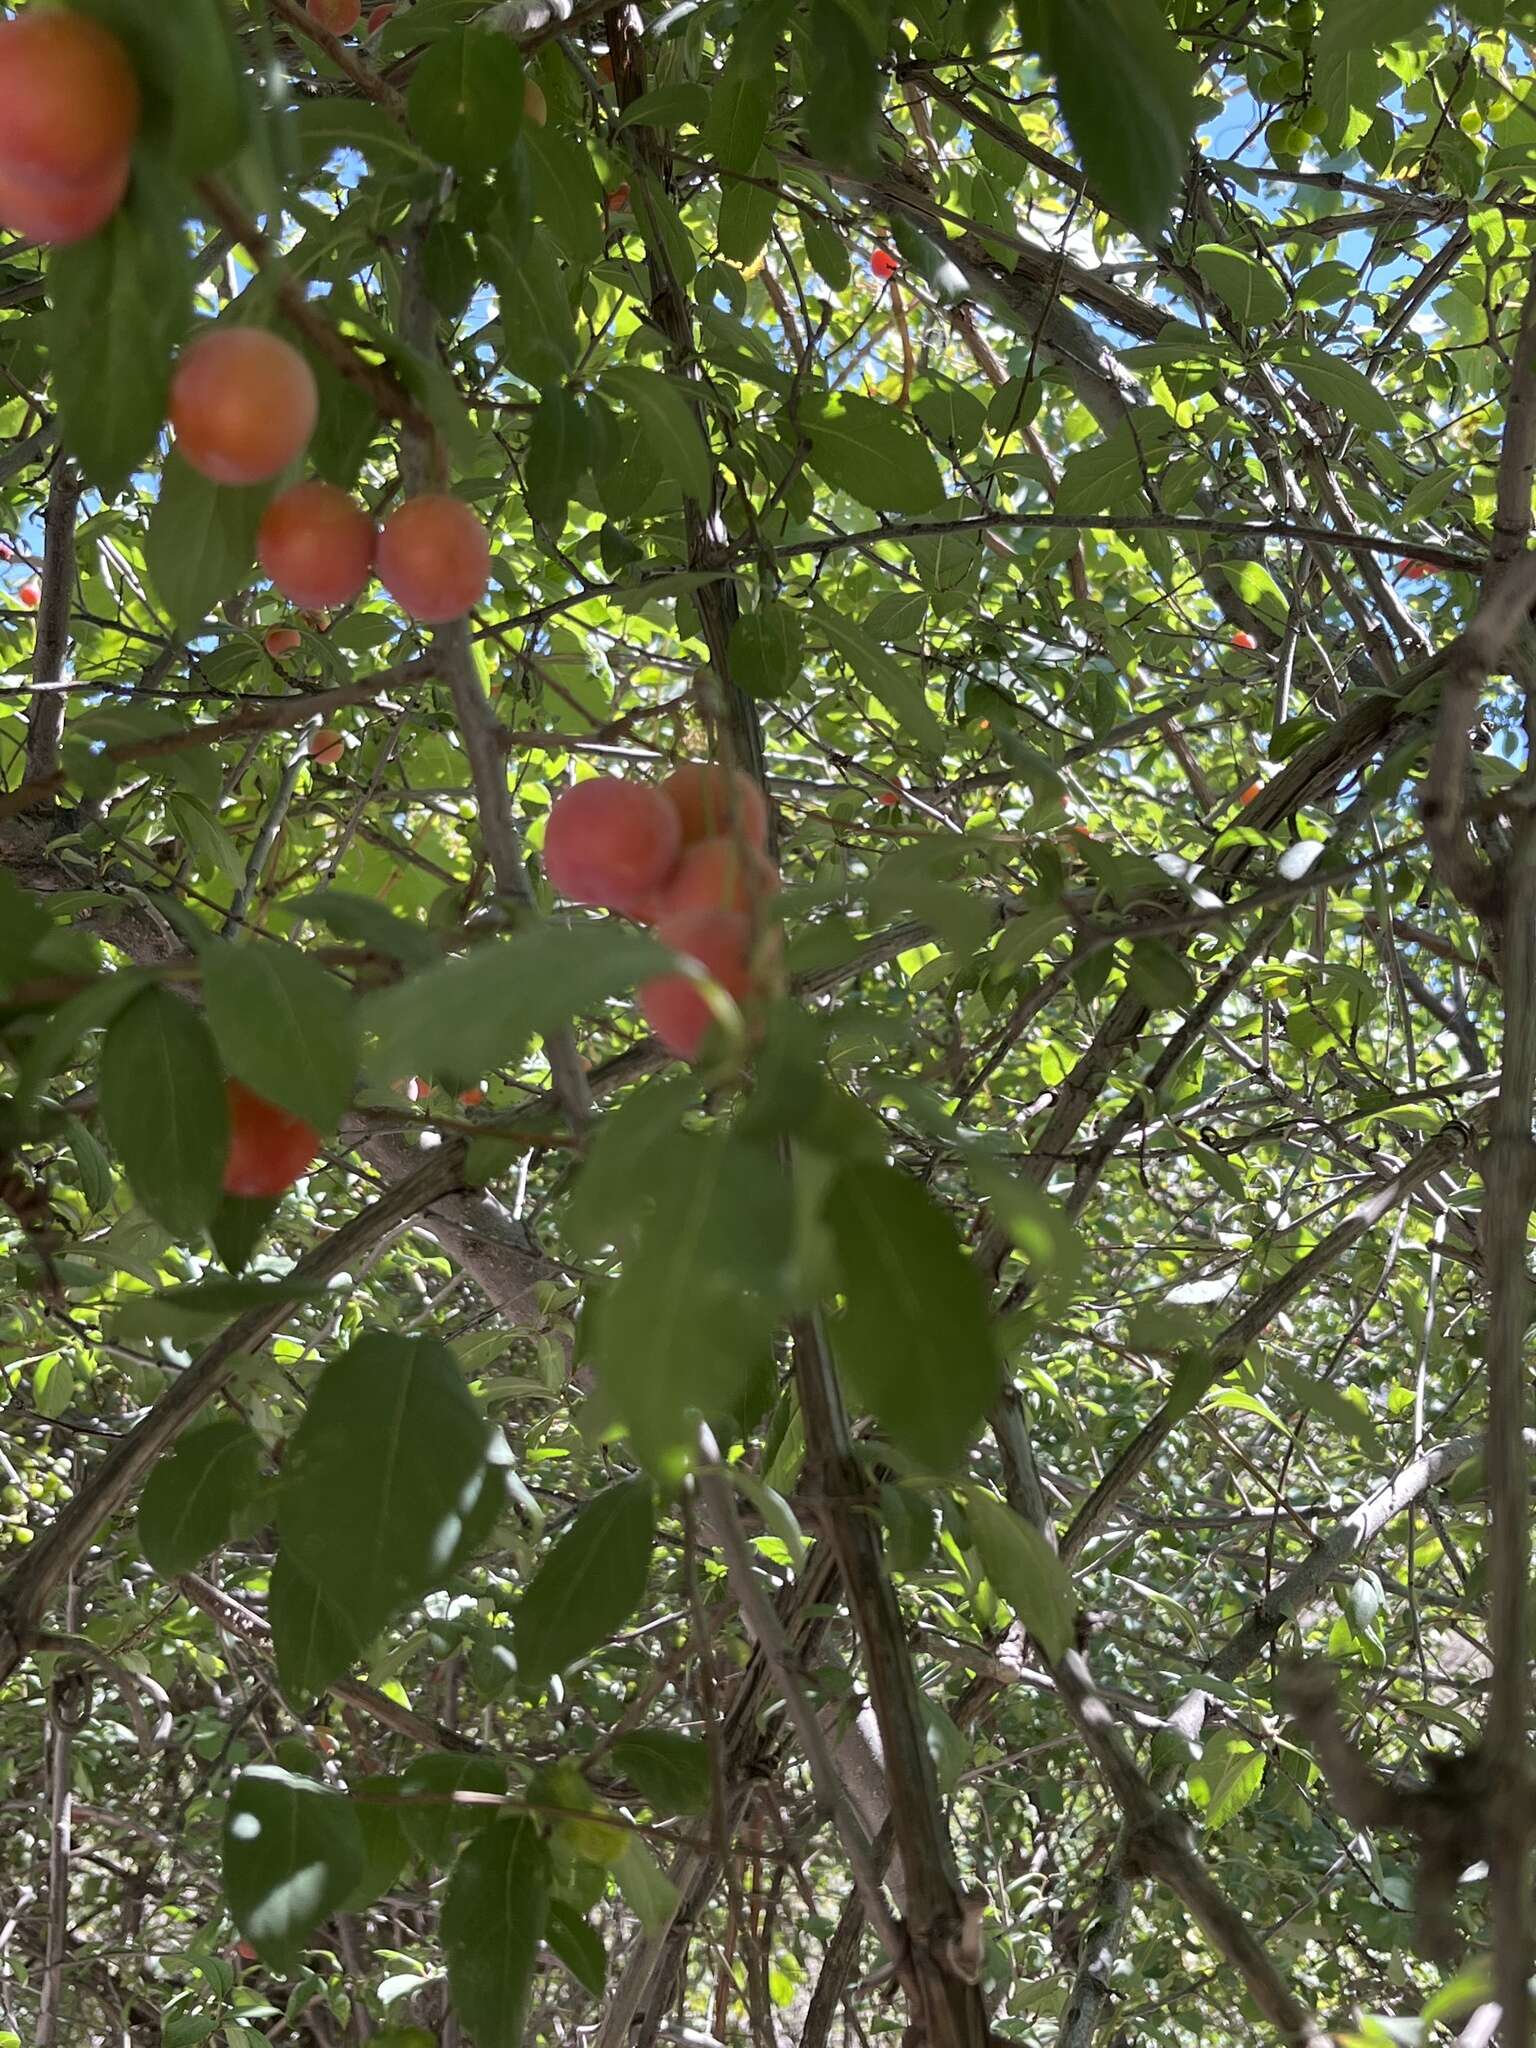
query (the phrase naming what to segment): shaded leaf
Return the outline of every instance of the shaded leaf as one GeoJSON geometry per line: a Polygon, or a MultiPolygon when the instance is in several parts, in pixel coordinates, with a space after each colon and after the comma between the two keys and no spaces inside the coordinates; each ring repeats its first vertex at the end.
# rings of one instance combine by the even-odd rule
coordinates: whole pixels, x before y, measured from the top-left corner
{"type": "Polygon", "coordinates": [[[634,1611],[643,1597],[649,1569],[654,1512],[650,1481],[633,1478],[610,1487],[586,1504],[543,1561],[515,1608],[513,1638],[519,1678],[524,1686],[534,1690],[611,1636],[634,1611]]]}

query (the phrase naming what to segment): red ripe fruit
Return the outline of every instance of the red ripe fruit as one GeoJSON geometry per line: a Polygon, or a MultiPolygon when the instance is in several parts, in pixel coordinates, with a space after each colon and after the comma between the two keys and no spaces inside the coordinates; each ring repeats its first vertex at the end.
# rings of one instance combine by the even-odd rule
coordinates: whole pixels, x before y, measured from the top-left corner
{"type": "Polygon", "coordinates": [[[893,807],[899,805],[902,797],[898,791],[887,790],[880,793],[877,800],[880,805],[886,807],[893,807]]]}
{"type": "Polygon", "coordinates": [[[625,181],[605,194],[605,205],[609,213],[615,213],[628,207],[631,196],[631,189],[629,184],[625,181]]]}
{"type": "Polygon", "coordinates": [[[20,602],[28,608],[35,608],[39,602],[41,593],[39,584],[34,580],[29,580],[20,586],[17,594],[20,602]]]}
{"type": "Polygon", "coordinates": [[[884,248],[877,248],[871,257],[870,268],[873,275],[882,282],[888,281],[899,272],[900,266],[898,259],[884,248]]]}
{"type": "Polygon", "coordinates": [[[385,0],[385,4],[374,7],[369,14],[367,20],[367,33],[370,37],[376,36],[395,12],[395,7],[391,0],[385,0]]]}
{"type": "Polygon", "coordinates": [[[385,522],[377,540],[376,572],[395,601],[413,618],[428,623],[445,623],[466,615],[484,594],[490,575],[490,549],[484,527],[472,509],[461,500],[447,494],[425,494],[406,500],[385,522]]]}
{"type": "Polygon", "coordinates": [[[659,892],[656,901],[656,917],[667,918],[680,911],[699,909],[725,909],[748,915],[754,903],[776,892],[780,881],[769,858],[753,845],[743,847],[729,839],[702,840],[686,848],[674,874],[659,892]]]}
{"type": "Polygon", "coordinates": [[[1229,645],[1234,649],[1241,651],[1253,651],[1257,649],[1258,643],[1254,635],[1244,630],[1237,630],[1231,636],[1229,645]]]}
{"type": "Polygon", "coordinates": [[[1245,787],[1240,793],[1239,800],[1240,805],[1245,807],[1253,803],[1261,791],[1262,785],[1259,781],[1254,781],[1245,787]]]}
{"type": "Polygon", "coordinates": [[[100,184],[109,173],[126,182],[127,158],[140,128],[141,102],[137,79],[123,45],[105,27],[75,11],[31,8],[20,18],[0,24],[0,168],[9,178],[62,196],[71,187],[100,184]]]}
{"type": "Polygon", "coordinates": [[[307,0],[308,10],[313,20],[321,27],[336,35],[348,34],[355,26],[362,12],[362,0],[307,0]]]}
{"type": "Polygon", "coordinates": [[[171,383],[170,418],[180,455],[199,474],[220,485],[248,485],[272,478],[304,452],[318,417],[318,392],[313,372],[299,351],[279,336],[255,327],[220,327],[192,341],[183,352],[171,383]]]}
{"type": "Polygon", "coordinates": [[[1402,574],[1406,580],[1422,580],[1437,574],[1435,565],[1422,560],[1415,559],[1404,563],[1402,574]]]}
{"type": "Polygon", "coordinates": [[[309,757],[319,765],[333,765],[341,760],[345,750],[342,735],[334,729],[321,726],[312,734],[309,743],[309,757]]]}
{"type": "Polygon", "coordinates": [[[486,1099],[486,1090],[482,1087],[475,1087],[460,1092],[457,1099],[460,1105],[466,1107],[474,1107],[483,1104],[486,1099]]]}
{"type": "Polygon", "coordinates": [[[9,541],[0,537],[0,562],[11,561],[15,556],[15,550],[9,541]]]}
{"type": "Polygon", "coordinates": [[[313,1127],[256,1094],[235,1078],[225,1081],[230,1137],[223,1179],[224,1192],[242,1198],[269,1198],[282,1194],[307,1170],[319,1148],[319,1135],[313,1127]]]}
{"type": "Polygon", "coordinates": [[[0,225],[31,242],[62,246],[85,239],[105,225],[123,201],[129,178],[129,158],[126,153],[89,178],[66,185],[36,185],[13,173],[0,158],[0,225]]]}
{"type": "Polygon", "coordinates": [[[276,660],[296,651],[301,646],[302,636],[296,629],[289,627],[274,627],[265,634],[263,641],[264,650],[270,658],[276,660]]]}
{"type": "MultiPolygon", "coordinates": [[[[746,918],[726,909],[681,910],[658,923],[657,938],[672,950],[692,959],[739,1004],[745,1001],[750,989],[750,927],[746,918]]],[[[674,1055],[690,1061],[695,1058],[716,1017],[694,977],[680,972],[649,979],[637,991],[638,1006],[650,1029],[674,1055]]]]}
{"type": "Polygon", "coordinates": [[[308,481],[282,492],[267,505],[258,530],[257,551],[263,571],[282,594],[304,609],[340,608],[352,602],[364,589],[372,570],[376,533],[370,517],[347,493],[325,482],[308,481]]]}
{"type": "Polygon", "coordinates": [[[672,772],[660,786],[661,792],[673,806],[680,820],[684,846],[709,838],[738,837],[757,847],[765,847],[768,834],[768,806],[762,790],[751,777],[715,763],[688,762],[672,772]]]}
{"type": "Polygon", "coordinates": [[[558,798],[551,811],[544,838],[544,869],[552,888],[569,900],[608,908],[633,916],[642,916],[676,866],[682,842],[677,813],[659,789],[614,778],[593,778],[572,786],[558,798]]]}

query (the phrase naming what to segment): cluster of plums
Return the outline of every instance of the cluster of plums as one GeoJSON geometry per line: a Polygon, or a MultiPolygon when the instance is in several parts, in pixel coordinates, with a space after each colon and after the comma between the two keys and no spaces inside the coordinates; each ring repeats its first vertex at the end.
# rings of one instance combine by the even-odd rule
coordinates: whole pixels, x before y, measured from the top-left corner
{"type": "MultiPolygon", "coordinates": [[[[141,109],[138,85],[124,47],[105,29],[78,12],[35,9],[0,26],[0,223],[33,239],[58,243],[80,239],[102,226],[124,196],[141,109]]],[[[260,564],[279,592],[306,610],[334,609],[356,600],[375,571],[392,597],[413,619],[438,624],[464,616],[483,595],[490,575],[490,544],[472,508],[451,495],[427,492],[404,501],[377,530],[369,513],[345,492],[322,481],[306,481],[278,493],[262,517],[258,541],[260,564]]],[[[304,454],[317,422],[320,396],[310,364],[290,342],[262,328],[220,324],[196,338],[183,350],[172,377],[169,412],[179,455],[192,469],[219,486],[268,484],[304,454]]]]}
{"type": "MultiPolygon", "coordinates": [[[[660,942],[692,963],[741,1007],[753,994],[756,929],[764,903],[780,884],[767,852],[768,810],[762,790],[747,776],[717,764],[688,762],[656,786],[609,777],[586,779],[564,792],[552,807],[544,839],[544,869],[552,888],[571,901],[608,909],[654,928],[660,942]]],[[[696,972],[654,976],[638,988],[638,1005],[650,1029],[673,1053],[690,1061],[697,1056],[716,1017],[696,972]]]]}

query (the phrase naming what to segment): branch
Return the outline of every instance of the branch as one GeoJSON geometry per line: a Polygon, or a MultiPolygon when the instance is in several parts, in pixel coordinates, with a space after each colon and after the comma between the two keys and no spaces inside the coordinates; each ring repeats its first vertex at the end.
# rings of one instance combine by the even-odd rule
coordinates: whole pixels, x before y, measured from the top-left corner
{"type": "MultiPolygon", "coordinates": [[[[295,697],[253,701],[225,717],[136,741],[116,743],[103,748],[100,758],[118,765],[157,759],[192,748],[217,745],[225,740],[263,731],[299,727],[342,707],[372,702],[383,693],[430,679],[437,672],[430,661],[418,660],[382,672],[366,681],[295,697]]],[[[66,788],[68,778],[60,771],[26,781],[9,793],[0,793],[0,820],[28,809],[66,788]]]]}
{"type": "Polygon", "coordinates": [[[76,518],[82,487],[81,475],[69,458],[61,456],[54,467],[44,521],[44,548],[42,580],[31,673],[35,698],[29,711],[24,785],[52,777],[58,763],[67,699],[62,688],[47,688],[61,683],[69,644],[69,626],[76,571],[76,518]]]}
{"type": "Polygon", "coordinates": [[[1532,486],[1536,468],[1536,260],[1529,265],[1505,413],[1505,420],[1496,484],[1493,534],[1484,581],[1484,595],[1491,593],[1507,566],[1524,551],[1532,527],[1532,486]]]}
{"type": "MultiPolygon", "coordinates": [[[[792,540],[777,544],[772,552],[779,557],[825,556],[845,549],[994,530],[1041,531],[1055,530],[1130,533],[1150,531],[1260,541],[1287,539],[1320,546],[1430,562],[1447,569],[1477,570],[1482,558],[1428,542],[1417,542],[1344,528],[1286,520],[1224,518],[1185,514],[1110,515],[1101,513],[1073,516],[1053,512],[998,510],[946,520],[910,520],[844,534],[792,540]]],[[[757,550],[744,545],[736,550],[738,559],[757,554],[757,550]]]]}

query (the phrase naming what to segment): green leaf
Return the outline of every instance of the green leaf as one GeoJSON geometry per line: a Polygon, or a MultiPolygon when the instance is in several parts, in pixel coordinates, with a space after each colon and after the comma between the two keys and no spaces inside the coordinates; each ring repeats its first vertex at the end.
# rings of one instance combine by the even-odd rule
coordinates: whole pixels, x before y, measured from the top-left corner
{"type": "Polygon", "coordinates": [[[669,378],[657,372],[622,364],[608,370],[602,380],[604,390],[617,396],[639,420],[646,445],[664,475],[679,484],[687,495],[701,503],[709,503],[713,481],[709,449],[690,398],[669,378]]]}
{"type": "Polygon", "coordinates": [[[434,1752],[413,1759],[402,1775],[399,1788],[406,1803],[401,1806],[402,1821],[412,1848],[431,1867],[442,1861],[456,1832],[483,1827],[499,1816],[499,1808],[482,1800],[455,1803],[454,1795],[464,1792],[505,1798],[508,1772],[502,1759],[490,1754],[434,1752]]]}
{"type": "Polygon", "coordinates": [[[806,41],[804,73],[808,86],[801,110],[808,151],[817,160],[842,171],[869,172],[878,163],[878,122],[883,86],[880,67],[885,55],[886,18],[856,0],[809,0],[802,22],[806,41]]]}
{"type": "Polygon", "coordinates": [[[349,1795],[364,1843],[365,1859],[362,1875],[341,1909],[347,1912],[363,1912],[397,1881],[409,1858],[410,1848],[399,1811],[393,1802],[398,1790],[398,1781],[379,1775],[361,1778],[350,1788],[349,1795]]]}
{"type": "Polygon", "coordinates": [[[368,1640],[342,1608],[330,1600],[290,1554],[280,1551],[271,1575],[268,1599],[268,1614],[280,1682],[284,1691],[294,1703],[307,1703],[324,1693],[330,1685],[361,1658],[368,1640]]]}
{"type": "Polygon", "coordinates": [[[944,730],[926,701],[921,672],[890,654],[864,628],[820,599],[813,604],[812,618],[834,653],[841,657],[857,681],[886,707],[912,739],[931,753],[940,753],[944,745],[944,730]]]}
{"type": "Polygon", "coordinates": [[[228,1124],[222,1073],[212,1035],[190,1004],[156,987],[141,992],[109,1026],[101,1058],[101,1106],[109,1139],[142,1207],[176,1237],[191,1237],[207,1223],[219,1201],[228,1139],[228,1124]]]}
{"type": "Polygon", "coordinates": [[[771,699],[784,695],[801,673],[804,647],[804,632],[799,612],[781,601],[769,600],[753,611],[741,613],[732,630],[728,649],[733,680],[753,697],[771,699]]]}
{"type": "Polygon", "coordinates": [[[54,251],[49,262],[49,364],[64,444],[78,461],[88,480],[105,495],[114,495],[150,455],[165,418],[173,343],[190,319],[192,282],[177,193],[163,176],[146,167],[141,154],[127,201],[97,234],[54,251]]]}
{"type": "Polygon", "coordinates": [[[498,1513],[505,1489],[500,1470],[488,1457],[488,1426],[469,1394],[450,1348],[435,1338],[365,1334],[324,1368],[311,1393],[303,1420],[289,1443],[277,1516],[282,1552],[291,1557],[366,1642],[404,1608],[447,1580],[468,1542],[498,1513]]]}
{"type": "Polygon", "coordinates": [[[535,1961],[546,1923],[549,1883],[547,1852],[532,1822],[521,1816],[505,1818],[479,1832],[462,1850],[450,1878],[442,1909],[440,1930],[454,2010],[480,2048],[523,2048],[523,2031],[535,1961]]]}
{"type": "Polygon", "coordinates": [[[574,1248],[589,1257],[624,1242],[643,1217],[634,1193],[654,1144],[680,1127],[682,1118],[698,1099],[699,1085],[690,1074],[649,1077],[604,1114],[598,1123],[561,1220],[562,1237],[574,1248]]]}
{"type": "Polygon", "coordinates": [[[244,1769],[230,1792],[223,1838],[223,1885],[230,1912],[243,1937],[274,1967],[292,1969],[307,1937],[349,1896],[362,1874],[365,1858],[363,1837],[351,1802],[309,1779],[265,1764],[244,1769]]]}
{"type": "Polygon", "coordinates": [[[520,1683],[535,1690],[592,1649],[606,1642],[635,1610],[644,1594],[651,1555],[654,1508],[650,1481],[633,1479],[613,1485],[586,1504],[553,1547],[522,1595],[514,1615],[513,1641],[520,1683]]]}
{"type": "Polygon", "coordinates": [[[994,1494],[977,1486],[965,1489],[966,1512],[988,1580],[1051,1661],[1059,1659],[1072,1644],[1076,1608],[1069,1572],[1043,1535],[994,1494]]]}
{"type": "Polygon", "coordinates": [[[75,1162],[82,1194],[90,1214],[98,1214],[110,1205],[113,1189],[109,1156],[86,1124],[75,1119],[66,1133],[65,1142],[75,1162]]]}
{"type": "Polygon", "coordinates": [[[1241,251],[1224,245],[1206,244],[1194,249],[1194,263],[1203,278],[1214,288],[1243,327],[1277,325],[1285,316],[1289,304],[1288,295],[1277,274],[1241,251]]]}
{"type": "Polygon", "coordinates": [[[702,84],[690,81],[678,81],[653,87],[640,95],[623,110],[614,126],[615,133],[636,125],[673,130],[684,125],[701,126],[709,112],[711,101],[711,90],[702,84]]]}
{"type": "Polygon", "coordinates": [[[628,1426],[636,1454],[651,1471],[670,1478],[690,1460],[696,1435],[695,1412],[716,1417],[730,1408],[767,1352],[792,1236],[788,1190],[770,1154],[740,1140],[687,1133],[659,1142],[646,1158],[647,1214],[616,1285],[594,1304],[593,1356],[613,1413],[628,1426]]]}
{"type": "Polygon", "coordinates": [[[546,1943],[580,1985],[596,1998],[602,1995],[606,1983],[607,1957],[600,1933],[579,1915],[573,1906],[557,1899],[550,1901],[544,1937],[546,1943]]]}
{"type": "Polygon", "coordinates": [[[575,366],[578,350],[566,280],[553,251],[547,229],[540,227],[531,233],[525,247],[515,252],[498,236],[483,237],[483,257],[499,298],[504,360],[517,376],[540,388],[559,381],[575,366]]]}
{"type": "Polygon", "coordinates": [[[700,1739],[665,1730],[641,1730],[617,1740],[609,1754],[614,1768],[633,1782],[648,1805],[660,1816],[707,1813],[711,1797],[711,1776],[708,1746],[700,1739]]]}
{"type": "Polygon", "coordinates": [[[228,1070],[260,1095],[325,1132],[334,1130],[353,1094],[358,1058],[353,1003],[344,985],[317,964],[285,946],[264,942],[209,945],[200,961],[207,1016],[228,1070]]]}
{"type": "Polygon", "coordinates": [[[245,863],[233,841],[207,809],[194,798],[179,792],[168,797],[167,809],[179,835],[186,840],[196,862],[195,871],[206,881],[213,881],[221,876],[237,888],[244,881],[245,863]]]}
{"type": "Polygon", "coordinates": [[[930,1470],[945,1470],[959,1462],[998,1390],[1001,1372],[983,1283],[962,1250],[952,1222],[915,1181],[888,1166],[868,1163],[845,1165],[831,1182],[822,1212],[835,1244],[845,1309],[832,1328],[838,1361],[859,1400],[899,1447],[930,1470]]]}
{"type": "Polygon", "coordinates": [[[809,393],[800,398],[795,418],[810,444],[809,464],[824,480],[875,511],[915,514],[931,510],[944,499],[944,486],[935,458],[916,428],[890,405],[857,393],[809,393]]]}
{"type": "Polygon", "coordinates": [[[251,110],[237,50],[219,0],[182,0],[172,15],[155,10],[151,16],[160,46],[159,72],[172,101],[171,156],[178,171],[192,179],[219,169],[240,151],[248,136],[251,110]]]}
{"type": "Polygon", "coordinates": [[[1206,1827],[1212,1831],[1219,1829],[1250,1804],[1262,1785],[1267,1760],[1263,1751],[1233,1730],[1221,1729],[1205,1742],[1199,1763],[1190,1770],[1188,1778],[1190,1792],[1196,1806],[1204,1811],[1206,1827]]]}
{"type": "Polygon", "coordinates": [[[587,417],[579,400],[562,387],[552,387],[542,398],[530,426],[524,477],[524,493],[530,514],[548,529],[557,542],[565,527],[569,500],[590,462],[591,439],[587,417]]]}
{"type": "Polygon", "coordinates": [[[599,258],[606,235],[606,211],[602,186],[587,146],[554,127],[530,124],[523,132],[530,165],[534,206],[568,259],[580,268],[599,258]]]}
{"type": "Polygon", "coordinates": [[[1320,403],[1336,410],[1345,418],[1369,432],[1387,434],[1394,432],[1399,422],[1394,406],[1359,370],[1326,351],[1311,344],[1289,343],[1276,350],[1274,359],[1290,371],[1305,391],[1320,403]]]}
{"type": "Polygon", "coordinates": [[[634,1913],[644,1933],[654,1938],[670,1928],[677,1912],[679,1897],[678,1889],[661,1868],[649,1846],[638,1833],[632,1833],[622,1854],[613,1866],[613,1874],[625,1902],[634,1913]]]}
{"type": "Polygon", "coordinates": [[[1195,978],[1186,963],[1174,949],[1158,939],[1136,941],[1131,947],[1127,971],[1127,983],[1140,1000],[1153,1010],[1165,1008],[1183,1009],[1193,1002],[1196,992],[1195,978]]]}
{"type": "Polygon", "coordinates": [[[41,1359],[33,1370],[32,1391],[33,1403],[39,1415],[49,1420],[56,1420],[67,1412],[72,1403],[75,1390],[75,1377],[72,1365],[63,1353],[53,1352],[41,1359]]]}
{"type": "Polygon", "coordinates": [[[1302,1407],[1320,1414],[1338,1430],[1367,1450],[1374,1445],[1377,1431],[1376,1421],[1368,1407],[1359,1404],[1346,1392],[1327,1381],[1314,1378],[1306,1371],[1277,1360],[1275,1370],[1294,1400],[1302,1407]]]}
{"type": "Polygon", "coordinates": [[[262,1452],[261,1440],[237,1417],[217,1421],[186,1436],[155,1466],[138,1505],[139,1542],[152,1568],[166,1580],[190,1570],[227,1539],[240,1509],[259,1484],[262,1452]]]}
{"type": "Polygon", "coordinates": [[[767,135],[773,104],[772,79],[755,63],[734,55],[710,93],[707,116],[700,137],[704,152],[714,157],[723,172],[752,172],[767,135]]]}
{"type": "Polygon", "coordinates": [[[509,153],[523,125],[524,74],[520,50],[510,36],[490,28],[468,27],[445,36],[431,46],[412,75],[408,98],[409,124],[419,143],[443,164],[468,173],[492,172],[509,153]]]}
{"type": "Polygon", "coordinates": [[[1055,72],[1061,113],[1088,177],[1109,211],[1119,214],[1145,241],[1154,241],[1163,228],[1186,171],[1195,118],[1193,65],[1171,35],[1161,6],[1145,0],[1046,0],[1047,62],[1055,72]]]}
{"type": "Polygon", "coordinates": [[[401,1075],[439,1074],[452,1079],[473,1078],[514,1059],[535,1031],[550,1031],[610,997],[625,992],[665,961],[654,941],[613,921],[567,927],[543,926],[502,941],[487,941],[470,953],[363,999],[362,1020],[377,1039],[367,1065],[375,1080],[387,1081],[401,1075]]]}
{"type": "Polygon", "coordinates": [[[237,489],[213,484],[172,454],[163,467],[158,498],[145,537],[145,564],[154,588],[181,631],[188,634],[203,622],[216,604],[252,580],[258,524],[272,493],[270,484],[237,489]]]}
{"type": "Polygon", "coordinates": [[[423,925],[370,898],[331,888],[324,888],[287,900],[285,908],[322,923],[342,938],[364,946],[413,968],[439,963],[442,954],[435,938],[423,925]]]}
{"type": "MultiPolygon", "coordinates": [[[[721,255],[744,268],[756,262],[771,233],[778,197],[774,179],[777,166],[771,152],[763,151],[756,160],[750,178],[744,175],[727,176],[718,211],[718,244],[721,255]]],[[[771,375],[765,365],[764,377],[771,375]]]]}
{"type": "Polygon", "coordinates": [[[1157,407],[1138,407],[1115,429],[1098,442],[1074,451],[1062,466],[1057,495],[1058,509],[1076,518],[1097,512],[1137,508],[1143,500],[1152,467],[1149,457],[1176,432],[1175,423],[1157,407]]]}

